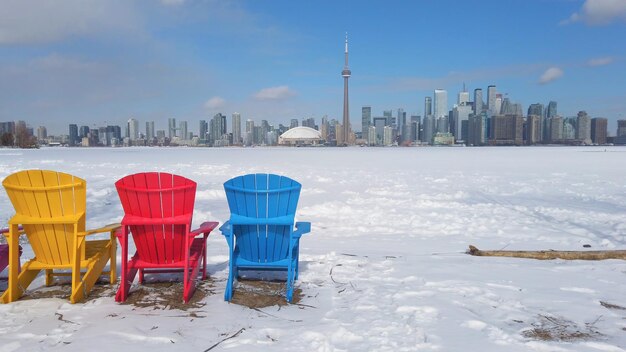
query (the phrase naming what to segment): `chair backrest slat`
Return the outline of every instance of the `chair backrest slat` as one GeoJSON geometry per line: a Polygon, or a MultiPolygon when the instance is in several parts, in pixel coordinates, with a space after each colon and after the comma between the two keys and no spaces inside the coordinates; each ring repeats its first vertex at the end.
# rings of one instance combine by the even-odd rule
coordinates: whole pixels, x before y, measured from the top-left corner
{"type": "Polygon", "coordinates": [[[165,173],[140,173],[127,176],[117,181],[116,186],[126,215],[145,220],[151,224],[140,225],[135,224],[129,226],[139,255],[142,260],[158,264],[167,264],[184,260],[184,243],[187,228],[191,225],[196,189],[196,183],[181,176],[165,173]],[[175,217],[187,217],[190,223],[173,225],[164,223],[175,217]],[[162,220],[162,222],[154,224],[154,220],[162,220]]]}
{"type": "MultiPolygon", "coordinates": [[[[231,213],[249,218],[266,219],[288,216],[294,217],[301,187],[299,183],[287,177],[270,174],[253,174],[235,177],[224,184],[231,213]]],[[[234,231],[238,247],[242,258],[255,262],[272,262],[284,259],[288,256],[289,242],[293,225],[262,225],[234,225],[234,231]]]]}

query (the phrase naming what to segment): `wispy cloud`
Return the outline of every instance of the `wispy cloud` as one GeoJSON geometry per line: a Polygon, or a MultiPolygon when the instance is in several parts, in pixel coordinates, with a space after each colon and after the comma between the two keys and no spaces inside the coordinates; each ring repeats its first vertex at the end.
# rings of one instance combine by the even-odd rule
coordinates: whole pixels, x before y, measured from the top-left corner
{"type": "Polygon", "coordinates": [[[565,25],[578,22],[582,22],[588,25],[606,25],[616,21],[626,21],[626,1],[622,0],[586,0],[579,12],[574,13],[568,18],[560,21],[559,25],[565,25]]]}
{"type": "Polygon", "coordinates": [[[161,0],[161,2],[163,5],[170,6],[176,6],[181,5],[186,1],[184,0],[161,0]]]}
{"type": "Polygon", "coordinates": [[[271,87],[262,89],[254,94],[254,98],[258,100],[283,100],[291,97],[296,95],[295,91],[291,90],[288,86],[284,85],[283,86],[271,87]]]}
{"type": "Polygon", "coordinates": [[[206,101],[204,105],[206,109],[211,110],[218,110],[224,107],[226,102],[225,99],[222,98],[218,96],[215,96],[206,101]]]}
{"type": "Polygon", "coordinates": [[[603,66],[608,65],[614,62],[614,58],[612,57],[603,57],[599,58],[595,58],[588,61],[587,64],[589,66],[595,67],[596,66],[603,66]]]}
{"type": "Polygon", "coordinates": [[[126,33],[137,31],[140,21],[137,17],[132,2],[115,0],[108,1],[86,0],[66,0],[62,1],[46,0],[3,0],[0,4],[0,44],[26,44],[47,43],[59,41],[69,37],[90,35],[104,32],[115,33],[126,33]]]}
{"type": "Polygon", "coordinates": [[[564,73],[563,70],[557,67],[550,67],[542,74],[539,80],[539,84],[546,84],[554,81],[562,77],[564,73]]]}

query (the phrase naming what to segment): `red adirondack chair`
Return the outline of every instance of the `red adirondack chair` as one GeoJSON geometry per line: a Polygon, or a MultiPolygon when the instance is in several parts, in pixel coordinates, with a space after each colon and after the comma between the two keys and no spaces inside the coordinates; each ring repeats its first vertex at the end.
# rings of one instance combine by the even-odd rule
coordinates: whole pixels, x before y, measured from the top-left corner
{"type": "Polygon", "coordinates": [[[120,286],[116,295],[116,301],[121,302],[125,301],[129,293],[130,287],[138,270],[140,285],[143,281],[145,273],[183,272],[184,284],[183,300],[186,304],[192,296],[195,289],[195,281],[202,261],[202,280],[206,279],[206,240],[209,234],[218,224],[217,222],[204,222],[199,229],[191,231],[191,224],[197,183],[184,177],[167,173],[158,173],[154,172],[129,175],[117,181],[116,186],[125,214],[121,222],[122,226],[117,235],[122,249],[122,269],[120,286]],[[134,256],[128,261],[128,234],[131,233],[137,250],[134,256]]]}

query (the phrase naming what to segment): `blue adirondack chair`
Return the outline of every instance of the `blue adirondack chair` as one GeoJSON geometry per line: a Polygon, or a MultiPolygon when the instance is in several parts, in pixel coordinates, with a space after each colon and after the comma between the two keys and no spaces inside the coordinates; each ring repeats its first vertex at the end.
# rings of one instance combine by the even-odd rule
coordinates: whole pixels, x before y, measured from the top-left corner
{"type": "Polygon", "coordinates": [[[287,177],[271,174],[250,174],[229,179],[224,185],[231,214],[230,220],[219,228],[228,243],[230,252],[229,275],[224,300],[231,301],[234,281],[238,277],[239,270],[276,270],[287,271],[286,298],[290,302],[292,298],[294,282],[298,276],[299,240],[303,234],[310,232],[310,222],[296,222],[294,230],[294,219],[301,188],[301,184],[287,177]]]}

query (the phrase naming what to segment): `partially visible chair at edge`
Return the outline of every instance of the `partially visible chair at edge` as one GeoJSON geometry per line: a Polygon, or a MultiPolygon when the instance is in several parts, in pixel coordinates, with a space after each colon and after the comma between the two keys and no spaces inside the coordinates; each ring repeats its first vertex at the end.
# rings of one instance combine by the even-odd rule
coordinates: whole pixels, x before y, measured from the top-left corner
{"type": "Polygon", "coordinates": [[[310,232],[310,222],[296,222],[294,230],[294,219],[301,188],[301,184],[287,177],[271,174],[249,174],[231,179],[224,183],[225,190],[230,211],[230,220],[219,228],[227,240],[229,248],[229,274],[224,298],[228,301],[232,299],[234,281],[239,275],[239,270],[278,270],[287,272],[286,293],[287,301],[292,302],[294,283],[298,276],[299,240],[303,234],[310,232]]]}
{"type": "Polygon", "coordinates": [[[8,240],[9,252],[9,265],[8,288],[0,299],[4,304],[18,300],[41,270],[45,270],[45,282],[48,287],[52,284],[54,276],[71,276],[71,288],[70,303],[79,302],[88,294],[98,278],[104,274],[108,274],[111,284],[116,282],[116,243],[114,235],[120,224],[114,224],[95,230],[86,231],[86,180],[61,172],[42,170],[25,170],[9,175],[2,183],[17,213],[9,220],[9,231],[6,235],[8,240]],[[35,256],[23,265],[20,272],[17,256],[18,250],[19,225],[22,225],[35,256]],[[86,241],[86,237],[98,233],[110,233],[110,239],[86,241]],[[103,272],[106,265],[110,260],[110,272],[103,272]],[[57,271],[70,269],[70,273],[57,271]]]}
{"type": "Polygon", "coordinates": [[[145,273],[183,272],[183,300],[186,304],[191,298],[195,289],[195,281],[202,263],[202,280],[206,279],[206,241],[209,234],[218,224],[217,222],[204,222],[199,229],[191,230],[192,217],[197,183],[184,177],[167,173],[152,172],[129,175],[117,181],[116,186],[125,214],[121,222],[123,228],[117,233],[122,249],[122,264],[121,282],[115,298],[119,302],[123,302],[127,299],[132,282],[139,270],[139,284],[143,282],[145,273]],[[128,234],[132,234],[136,250],[132,258],[128,261],[128,234]]]}
{"type": "MultiPolygon", "coordinates": [[[[0,244],[0,273],[9,265],[10,259],[9,244],[0,244]]],[[[20,269],[20,259],[18,258],[22,255],[22,250],[21,246],[18,246],[17,258],[14,259],[18,268],[18,273],[20,269]]],[[[9,232],[9,228],[2,228],[0,231],[0,236],[9,232]]],[[[19,227],[18,237],[23,232],[21,227],[19,227]]]]}

